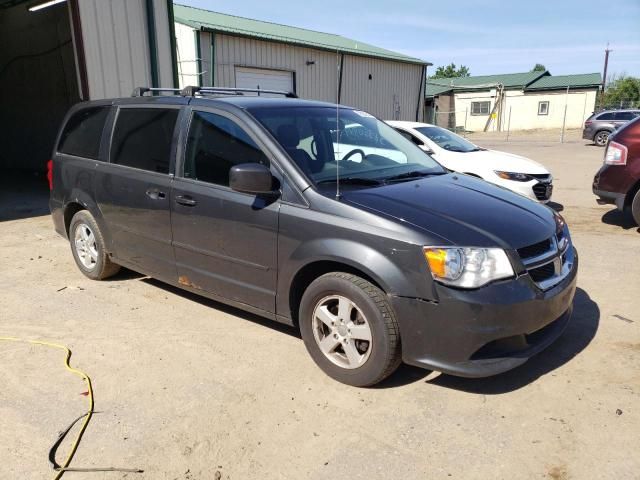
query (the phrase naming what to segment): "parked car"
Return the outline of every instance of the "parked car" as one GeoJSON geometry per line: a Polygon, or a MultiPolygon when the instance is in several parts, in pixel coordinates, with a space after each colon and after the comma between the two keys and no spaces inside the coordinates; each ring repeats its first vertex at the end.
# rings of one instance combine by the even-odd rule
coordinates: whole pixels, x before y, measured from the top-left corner
{"type": "Polygon", "coordinates": [[[598,146],[604,147],[606,145],[610,135],[618,128],[628,122],[640,116],[640,110],[633,109],[627,110],[607,110],[592,114],[585,122],[583,132],[583,139],[591,140],[598,146]]]}
{"type": "Polygon", "coordinates": [[[630,210],[636,223],[640,226],[640,116],[617,130],[610,138],[605,152],[603,165],[595,176],[592,189],[600,204],[615,204],[619,210],[630,210]]]}
{"type": "Polygon", "coordinates": [[[564,220],[553,210],[471,176],[452,174],[385,123],[361,111],[325,103],[285,98],[248,97],[193,87],[176,96],[145,96],[142,89],[135,98],[93,101],[75,106],[64,119],[52,157],[50,206],[55,230],[69,239],[73,258],[83,275],[98,280],[114,275],[121,265],[189,291],[297,327],[312,358],[325,373],[343,383],[359,386],[373,385],[391,374],[401,362],[462,376],[488,376],[514,368],[555,341],[570,321],[579,260],[564,220]],[[355,124],[364,129],[367,143],[350,143],[352,151],[335,155],[334,138],[339,142],[344,127],[355,124]],[[375,154],[352,153],[369,148],[379,149],[375,154]]]}
{"type": "Polygon", "coordinates": [[[446,129],[431,124],[401,121],[388,121],[389,124],[448,169],[454,171],[478,177],[532,199],[544,203],[549,202],[553,191],[552,176],[548,170],[538,163],[524,157],[508,153],[481,148],[462,137],[446,129]]]}

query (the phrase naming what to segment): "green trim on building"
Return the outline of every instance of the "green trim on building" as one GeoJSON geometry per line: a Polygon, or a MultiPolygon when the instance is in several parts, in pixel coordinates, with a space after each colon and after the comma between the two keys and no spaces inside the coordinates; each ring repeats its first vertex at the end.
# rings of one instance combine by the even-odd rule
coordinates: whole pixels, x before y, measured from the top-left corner
{"type": "Polygon", "coordinates": [[[175,20],[174,15],[173,4],[172,0],[167,0],[167,7],[169,23],[171,57],[172,65],[173,85],[174,89],[179,87],[179,73],[177,59],[177,47],[176,43],[175,20]]]}
{"type": "Polygon", "coordinates": [[[214,12],[178,4],[174,4],[175,18],[177,22],[191,27],[198,30],[213,31],[227,34],[314,48],[336,52],[422,65],[430,65],[430,63],[422,60],[351,39],[339,35],[326,33],[268,22],[261,21],[214,12]]]}
{"type": "Polygon", "coordinates": [[[151,83],[153,88],[159,87],[158,59],[156,31],[155,26],[155,13],[153,4],[153,0],[146,0],[147,20],[147,33],[149,45],[150,59],[150,65],[151,83]]]}

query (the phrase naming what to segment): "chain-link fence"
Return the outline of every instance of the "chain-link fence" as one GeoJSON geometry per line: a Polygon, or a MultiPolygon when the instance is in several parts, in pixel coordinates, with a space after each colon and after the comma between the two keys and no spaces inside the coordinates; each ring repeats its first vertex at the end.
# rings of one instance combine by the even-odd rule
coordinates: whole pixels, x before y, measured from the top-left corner
{"type": "Polygon", "coordinates": [[[640,99],[627,99],[623,100],[610,101],[605,103],[597,110],[608,110],[625,109],[640,108],[640,99]]]}

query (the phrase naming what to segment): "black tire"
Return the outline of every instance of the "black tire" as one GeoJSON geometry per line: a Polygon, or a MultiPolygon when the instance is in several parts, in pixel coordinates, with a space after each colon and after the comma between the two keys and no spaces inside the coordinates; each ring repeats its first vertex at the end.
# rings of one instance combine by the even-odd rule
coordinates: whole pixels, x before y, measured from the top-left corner
{"type": "MultiPolygon", "coordinates": [[[[317,365],[330,377],[342,383],[359,387],[371,386],[381,381],[393,373],[401,362],[400,335],[394,312],[384,292],[370,282],[350,273],[334,272],[323,275],[312,282],[303,294],[299,311],[300,329],[306,348],[317,365]],[[314,310],[328,298],[336,295],[344,297],[355,305],[355,318],[361,313],[365,319],[370,331],[371,341],[363,344],[360,340],[350,340],[358,345],[358,352],[362,348],[369,352],[364,363],[356,368],[344,368],[334,363],[322,351],[314,333],[314,310]]],[[[341,343],[337,342],[336,353],[343,347],[341,343]]],[[[361,316],[357,321],[362,322],[361,316]]]]}
{"type": "Polygon", "coordinates": [[[74,215],[71,221],[69,229],[69,236],[70,244],[73,256],[76,263],[81,272],[90,279],[97,280],[105,279],[114,275],[119,271],[121,267],[111,261],[106,251],[105,245],[102,233],[97,223],[91,213],[86,210],[81,210],[74,215]],[[90,261],[92,265],[86,265],[87,262],[81,258],[83,248],[77,246],[76,234],[82,236],[82,232],[88,232],[92,233],[93,237],[89,236],[89,240],[84,240],[84,259],[88,253],[89,247],[96,257],[90,261]]]}
{"type": "Polygon", "coordinates": [[[606,146],[610,133],[609,131],[605,130],[601,130],[595,133],[593,140],[596,145],[602,147],[606,146]]]}
{"type": "Polygon", "coordinates": [[[631,208],[631,210],[632,216],[637,225],[640,226],[640,189],[635,195],[632,201],[631,208]]]}

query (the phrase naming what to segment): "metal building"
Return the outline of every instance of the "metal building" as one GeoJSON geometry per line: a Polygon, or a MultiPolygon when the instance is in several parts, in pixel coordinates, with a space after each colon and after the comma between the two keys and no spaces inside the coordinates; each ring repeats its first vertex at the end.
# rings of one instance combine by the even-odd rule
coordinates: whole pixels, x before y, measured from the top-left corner
{"type": "Polygon", "coordinates": [[[0,0],[0,146],[0,167],[4,173],[9,168],[42,172],[50,155],[59,125],[68,108],[78,101],[130,95],[135,86],[146,85],[173,86],[177,81],[173,25],[172,2],[164,0],[0,0]]]}
{"type": "Polygon", "coordinates": [[[340,103],[362,109],[384,119],[421,120],[423,115],[425,73],[428,62],[337,35],[228,15],[176,4],[174,8],[179,80],[181,86],[190,85],[275,89],[291,91],[304,98],[340,103]]]}

